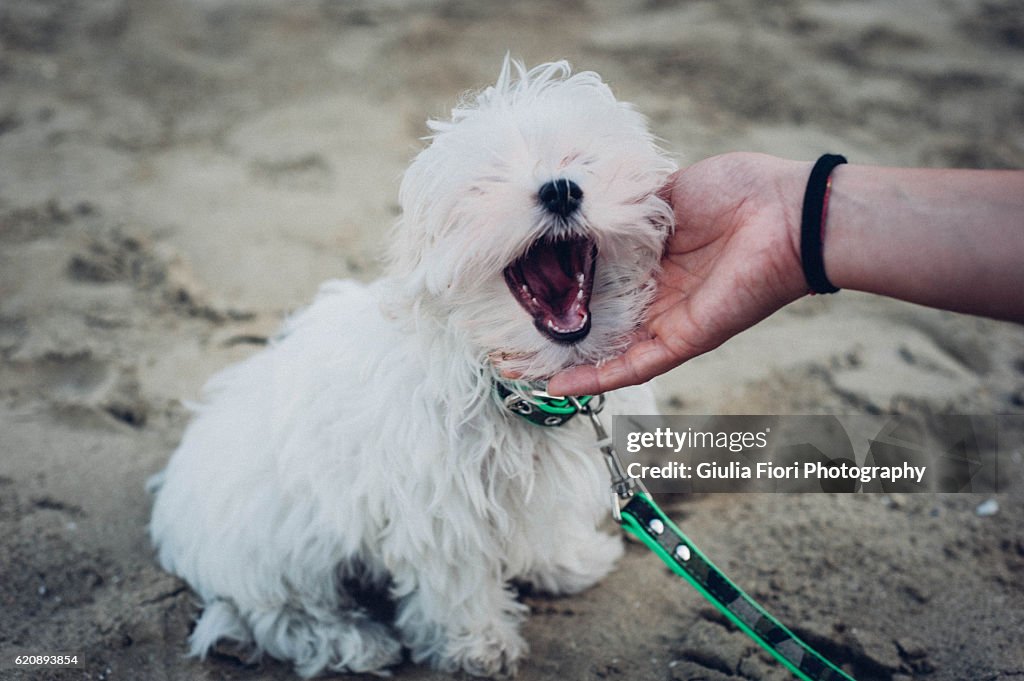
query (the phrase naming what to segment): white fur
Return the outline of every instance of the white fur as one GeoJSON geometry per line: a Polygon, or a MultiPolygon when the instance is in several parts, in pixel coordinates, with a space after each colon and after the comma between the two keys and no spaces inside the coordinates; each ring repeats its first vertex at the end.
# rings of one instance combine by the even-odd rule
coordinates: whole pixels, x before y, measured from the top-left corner
{"type": "MultiPolygon", "coordinates": [[[[493,387],[502,369],[539,380],[562,368],[613,356],[637,325],[651,296],[651,279],[671,224],[669,208],[655,194],[674,166],[655,146],[639,113],[617,101],[595,73],[571,74],[564,61],[527,70],[507,59],[497,84],[465,100],[446,122],[431,122],[432,140],[411,165],[400,189],[404,215],[392,237],[392,261],[388,275],[369,286],[350,281],[327,282],[311,306],[290,320],[267,349],[216,375],[206,387],[204,403],[165,470],[150,481],[156,497],[150,529],[162,566],[187,580],[206,605],[191,639],[191,654],[203,656],[219,639],[230,639],[293,664],[303,677],[329,670],[381,671],[401,660],[404,647],[416,662],[481,675],[510,674],[527,647],[517,630],[525,612],[508,583],[517,578],[554,594],[578,593],[606,575],[621,552],[620,541],[594,529],[608,511],[608,480],[589,426],[581,417],[559,428],[536,427],[503,409],[493,387]],[[541,235],[561,228],[585,231],[599,246],[590,335],[575,345],[556,344],[542,334],[506,288],[501,271],[541,235]],[[556,177],[572,178],[585,192],[580,212],[568,226],[550,221],[536,199],[539,185],[556,177]],[[397,606],[394,622],[377,622],[356,604],[347,588],[353,582],[385,589],[397,606]]],[[[650,392],[640,387],[611,395],[607,413],[654,413],[650,392]]]]}

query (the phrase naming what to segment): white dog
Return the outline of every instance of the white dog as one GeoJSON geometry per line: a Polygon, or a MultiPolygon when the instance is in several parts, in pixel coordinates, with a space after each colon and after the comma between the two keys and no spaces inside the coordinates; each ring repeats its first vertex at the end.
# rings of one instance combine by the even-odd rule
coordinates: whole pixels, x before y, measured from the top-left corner
{"type": "MultiPolygon", "coordinates": [[[[204,402],[167,467],[150,482],[157,494],[150,530],[163,567],[187,580],[206,605],[190,640],[192,654],[202,656],[221,638],[293,663],[303,677],[329,670],[380,671],[400,661],[405,647],[414,661],[478,675],[511,674],[527,647],[518,630],[526,609],[509,585],[513,579],[553,594],[572,594],[592,585],[609,571],[622,551],[620,540],[595,529],[609,511],[608,479],[590,426],[582,416],[558,427],[537,426],[509,410],[503,399],[571,365],[597,362],[619,352],[644,315],[665,239],[672,227],[671,211],[657,193],[675,166],[656,146],[640,113],[617,100],[595,72],[572,74],[564,61],[527,69],[507,58],[497,83],[463,101],[447,121],[429,123],[433,136],[405,174],[400,193],[403,215],[393,236],[389,275],[368,286],[352,281],[328,281],[311,306],[291,319],[267,349],[212,378],[204,402]],[[355,599],[362,587],[384,590],[395,606],[389,621],[374,619],[355,599]]],[[[654,413],[654,402],[645,388],[612,395],[608,404],[618,413],[654,413]]]]}

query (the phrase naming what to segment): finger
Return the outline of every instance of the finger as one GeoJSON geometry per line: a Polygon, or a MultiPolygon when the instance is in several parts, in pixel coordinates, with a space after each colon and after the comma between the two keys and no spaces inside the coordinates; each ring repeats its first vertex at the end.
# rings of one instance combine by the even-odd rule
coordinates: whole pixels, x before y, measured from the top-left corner
{"type": "Polygon", "coordinates": [[[599,393],[597,387],[600,383],[597,377],[597,367],[590,365],[583,365],[560,372],[551,377],[547,384],[546,390],[548,394],[556,397],[571,396],[578,396],[599,393]]]}
{"type": "MultiPolygon", "coordinates": [[[[548,393],[554,396],[560,396],[571,395],[575,396],[602,393],[600,371],[607,371],[607,365],[617,363],[622,358],[615,358],[601,365],[602,369],[592,365],[584,365],[571,368],[555,374],[548,382],[546,389],[548,393]]],[[[652,340],[652,333],[645,327],[639,327],[631,333],[625,345],[630,348],[638,344],[652,340]]],[[[614,388],[605,388],[609,390],[614,388]]]]}
{"type": "Polygon", "coordinates": [[[577,367],[555,375],[550,380],[547,388],[549,393],[555,395],[575,395],[598,394],[626,386],[640,384],[676,366],[679,362],[657,338],[634,345],[624,354],[598,366],[589,365],[577,367]]]}

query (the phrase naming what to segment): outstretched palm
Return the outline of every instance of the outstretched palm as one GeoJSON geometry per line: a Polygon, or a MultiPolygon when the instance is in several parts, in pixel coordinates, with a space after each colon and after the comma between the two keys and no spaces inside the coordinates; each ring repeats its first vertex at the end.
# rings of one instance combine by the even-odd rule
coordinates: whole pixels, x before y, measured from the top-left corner
{"type": "Polygon", "coordinates": [[[657,284],[657,292],[645,324],[625,354],[598,367],[580,367],[560,376],[548,388],[557,392],[601,392],[647,380],[688,359],[708,351],[801,295],[805,289],[792,233],[802,189],[803,164],[792,163],[791,172],[779,172],[779,160],[753,154],[732,154],[705,160],[674,175],[667,186],[678,226],[667,243],[657,284]],[[763,182],[765,177],[782,177],[777,184],[763,182]],[[560,390],[563,382],[575,389],[560,390]]]}

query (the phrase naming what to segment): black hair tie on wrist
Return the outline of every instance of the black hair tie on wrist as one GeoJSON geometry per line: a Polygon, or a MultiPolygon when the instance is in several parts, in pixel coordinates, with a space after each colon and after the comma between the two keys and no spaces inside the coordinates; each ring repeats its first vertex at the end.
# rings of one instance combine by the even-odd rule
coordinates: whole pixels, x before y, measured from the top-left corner
{"type": "Polygon", "coordinates": [[[801,260],[805,278],[812,292],[822,294],[834,293],[840,290],[829,281],[825,272],[823,250],[823,235],[827,213],[827,206],[831,186],[830,175],[836,166],[847,163],[846,158],[840,155],[826,154],[821,156],[813,166],[808,180],[803,203],[801,226],[801,260]]]}

